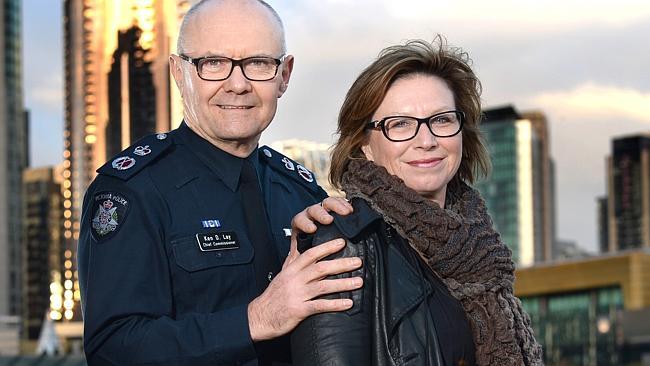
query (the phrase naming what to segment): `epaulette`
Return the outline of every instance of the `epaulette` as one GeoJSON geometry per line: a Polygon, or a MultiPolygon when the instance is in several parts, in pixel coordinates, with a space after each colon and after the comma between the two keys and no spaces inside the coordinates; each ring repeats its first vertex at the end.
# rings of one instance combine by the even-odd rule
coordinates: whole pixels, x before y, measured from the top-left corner
{"type": "Polygon", "coordinates": [[[266,162],[271,168],[292,179],[311,190],[318,193],[324,192],[317,182],[314,173],[295,161],[267,146],[263,146],[257,149],[262,161],[266,162]]]}
{"type": "Polygon", "coordinates": [[[167,133],[158,133],[146,136],[142,138],[129,147],[118,154],[96,171],[100,174],[112,176],[126,181],[136,174],[147,165],[152,162],[163,152],[172,145],[171,139],[167,133]]]}

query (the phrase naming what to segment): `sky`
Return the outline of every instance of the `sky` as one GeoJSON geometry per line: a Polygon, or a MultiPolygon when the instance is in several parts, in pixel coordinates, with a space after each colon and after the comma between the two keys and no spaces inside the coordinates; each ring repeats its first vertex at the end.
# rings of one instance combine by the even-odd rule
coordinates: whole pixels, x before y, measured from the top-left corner
{"type": "MultiPolygon", "coordinates": [[[[546,114],[551,132],[551,154],[556,166],[556,193],[558,238],[575,241],[582,247],[592,251],[597,249],[596,197],[605,195],[605,160],[610,151],[612,137],[650,132],[650,5],[647,0],[632,1],[522,0],[438,0],[269,0],[284,20],[289,52],[296,57],[294,70],[287,93],[281,99],[275,120],[261,139],[264,144],[283,139],[295,138],[330,143],[334,141],[337,114],[346,92],[355,78],[377,55],[382,48],[414,39],[432,40],[437,33],[443,34],[451,45],[463,48],[473,60],[473,67],[483,85],[482,106],[488,108],[512,104],[519,111],[538,109],[546,114]]],[[[63,139],[63,96],[62,4],[59,0],[23,0],[25,106],[31,111],[30,157],[33,166],[57,164],[62,161],[63,139]]]]}

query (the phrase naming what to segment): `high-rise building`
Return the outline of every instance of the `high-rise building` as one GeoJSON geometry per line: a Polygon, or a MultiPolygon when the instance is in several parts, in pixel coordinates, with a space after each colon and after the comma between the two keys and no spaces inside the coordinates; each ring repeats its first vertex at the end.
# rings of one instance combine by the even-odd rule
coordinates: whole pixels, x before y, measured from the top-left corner
{"type": "Polygon", "coordinates": [[[555,175],[554,162],[551,158],[550,149],[550,133],[547,120],[544,114],[540,111],[523,111],[521,114],[523,119],[530,121],[533,132],[533,169],[534,191],[539,200],[536,204],[536,213],[542,216],[541,221],[543,227],[539,230],[541,245],[537,245],[535,249],[535,255],[536,261],[540,261],[551,260],[555,258],[557,239],[555,221],[556,214],[555,201],[555,175]]]}
{"type": "Polygon", "coordinates": [[[2,0],[0,8],[0,24],[3,31],[0,37],[0,127],[0,197],[0,317],[19,316],[21,312],[21,296],[22,292],[21,279],[21,248],[22,228],[21,223],[22,171],[27,165],[27,124],[25,120],[26,115],[23,103],[22,69],[21,62],[21,0],[2,0]]]}
{"type": "Polygon", "coordinates": [[[552,259],[555,239],[554,210],[554,182],[553,165],[549,151],[549,135],[546,119],[541,112],[518,113],[513,106],[484,110],[485,117],[481,126],[491,157],[493,168],[492,176],[478,183],[477,187],[485,199],[489,211],[497,229],[513,252],[513,258],[518,265],[528,266],[534,263],[552,259]]]}
{"type": "Polygon", "coordinates": [[[72,301],[72,297],[64,299],[63,289],[72,287],[72,281],[63,282],[65,268],[70,266],[71,251],[65,249],[63,234],[63,205],[60,185],[61,181],[60,170],[49,167],[44,168],[26,169],[23,174],[23,190],[25,194],[23,215],[24,238],[23,267],[23,339],[35,342],[41,333],[41,327],[46,314],[54,321],[63,318],[62,309],[65,300],[72,301]]]}
{"type": "Polygon", "coordinates": [[[598,197],[597,200],[598,239],[599,243],[599,253],[605,253],[609,251],[609,226],[608,203],[608,199],[605,195],[604,197],[598,197]]]}
{"type": "MultiPolygon", "coordinates": [[[[66,246],[73,254],[73,269],[64,273],[64,281],[73,280],[73,288],[64,290],[65,297],[78,292],[78,282],[76,276],[76,243],[78,236],[83,196],[98,167],[105,163],[112,153],[119,151],[147,133],[155,131],[166,131],[180,124],[182,117],[182,102],[170,80],[168,57],[175,49],[178,28],[183,16],[195,0],[64,0],[65,81],[65,113],[63,190],[66,246]]],[[[64,319],[80,318],[72,308],[64,307],[64,319]]],[[[75,294],[74,302],[80,299],[75,294]]]]}
{"type": "Polygon", "coordinates": [[[306,168],[313,172],[319,185],[331,196],[340,196],[343,194],[332,187],[328,180],[330,164],[329,145],[321,143],[294,139],[290,139],[272,143],[271,147],[297,162],[306,168]]]}
{"type": "Polygon", "coordinates": [[[614,139],[612,143],[612,154],[608,161],[607,173],[608,191],[608,232],[609,238],[608,247],[609,251],[613,251],[644,247],[650,249],[650,135],[637,135],[614,139]]]}
{"type": "Polygon", "coordinates": [[[147,60],[148,49],[143,48],[140,42],[143,33],[136,25],[124,31],[119,31],[117,49],[113,55],[111,67],[108,77],[108,122],[105,130],[106,156],[111,157],[131,145],[134,139],[153,133],[156,129],[156,90],[153,83],[152,62],[147,60]]]}

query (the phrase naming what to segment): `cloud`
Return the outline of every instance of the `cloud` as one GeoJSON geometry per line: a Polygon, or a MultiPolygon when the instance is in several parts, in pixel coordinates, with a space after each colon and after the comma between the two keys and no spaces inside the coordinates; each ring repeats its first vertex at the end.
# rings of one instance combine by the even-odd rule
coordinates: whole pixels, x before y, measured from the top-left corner
{"type": "Polygon", "coordinates": [[[527,29],[556,29],[560,27],[573,27],[591,24],[618,26],[637,21],[646,17],[650,16],[650,8],[646,1],[631,0],[617,2],[616,6],[612,6],[611,1],[603,0],[591,1],[587,3],[581,0],[550,1],[540,2],[512,0],[478,1],[453,1],[449,0],[433,2],[429,0],[402,0],[398,2],[391,0],[384,0],[379,2],[392,14],[399,18],[404,18],[414,20],[422,19],[443,18],[455,21],[462,21],[466,24],[508,24],[509,28],[513,24],[525,24],[527,29]]]}
{"type": "Polygon", "coordinates": [[[422,0],[305,0],[298,2],[285,2],[278,0],[271,0],[271,4],[280,10],[281,15],[293,22],[297,19],[303,19],[302,27],[323,29],[336,31],[344,28],[348,30],[358,28],[347,34],[358,36],[370,32],[375,34],[379,32],[389,35],[404,29],[414,30],[431,27],[439,30],[454,29],[482,38],[487,34],[500,34],[515,38],[524,38],[532,33],[559,32],[586,26],[607,27],[621,27],[650,18],[650,5],[644,0],[628,0],[618,1],[614,7],[610,0],[595,0],[587,3],[581,0],[544,1],[544,2],[509,0],[478,1],[474,0],[442,0],[438,1],[422,0]],[[482,29],[480,34],[473,33],[477,29],[482,29]]]}
{"type": "Polygon", "coordinates": [[[630,119],[650,123],[650,92],[645,92],[633,89],[598,85],[594,83],[586,83],[567,91],[543,92],[531,98],[531,104],[538,105],[550,110],[577,118],[591,118],[608,119],[615,121],[622,119],[630,119]]]}

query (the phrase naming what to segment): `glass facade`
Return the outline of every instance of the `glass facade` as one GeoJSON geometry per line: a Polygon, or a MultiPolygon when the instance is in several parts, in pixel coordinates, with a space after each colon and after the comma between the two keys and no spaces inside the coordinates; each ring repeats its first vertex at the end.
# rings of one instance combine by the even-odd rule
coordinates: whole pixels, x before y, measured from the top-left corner
{"type": "Polygon", "coordinates": [[[523,306],[530,316],[537,340],[541,343],[544,350],[545,364],[550,365],[621,365],[620,317],[624,307],[621,287],[610,287],[565,294],[521,298],[523,306]]]}
{"type": "Polygon", "coordinates": [[[480,128],[485,138],[493,167],[491,176],[475,185],[486,201],[487,207],[497,230],[513,253],[513,258],[518,266],[523,267],[553,259],[554,227],[554,181],[552,160],[549,154],[549,143],[547,122],[543,113],[539,111],[531,111],[520,113],[511,106],[484,110],[484,115],[480,128]]]}
{"type": "Polygon", "coordinates": [[[24,230],[25,240],[24,267],[23,338],[37,340],[41,332],[41,327],[46,313],[52,314],[51,310],[59,312],[63,302],[61,297],[57,300],[57,288],[63,288],[66,284],[61,280],[64,266],[64,253],[62,224],[63,208],[60,186],[56,181],[54,170],[50,168],[26,169],[23,176],[25,197],[24,204],[24,230]],[[57,310],[51,309],[51,305],[60,308],[57,310]]]}
{"type": "Polygon", "coordinates": [[[650,200],[650,195],[643,193],[644,182],[650,181],[650,176],[644,176],[644,172],[650,171],[647,166],[643,166],[642,154],[650,152],[650,138],[641,136],[617,139],[613,143],[613,182],[614,186],[613,195],[614,214],[616,225],[617,245],[620,250],[635,248],[644,246],[644,231],[649,229],[644,224],[644,216],[650,215],[650,212],[644,212],[644,205],[650,205],[644,200],[650,200]]]}
{"type": "Polygon", "coordinates": [[[505,243],[509,246],[513,253],[513,259],[517,264],[520,258],[519,254],[518,239],[519,234],[518,219],[519,215],[517,197],[517,153],[516,128],[513,120],[482,125],[481,129],[486,139],[493,166],[492,174],[489,180],[479,182],[475,186],[481,193],[485,200],[490,214],[494,222],[496,230],[500,233],[505,243]]]}
{"type": "Polygon", "coordinates": [[[22,206],[22,171],[26,167],[28,154],[26,116],[23,101],[21,55],[22,51],[21,38],[21,0],[2,0],[3,11],[1,23],[4,32],[3,37],[4,47],[0,53],[2,60],[2,80],[3,94],[0,121],[2,128],[0,132],[0,145],[2,149],[0,153],[0,203],[0,234],[0,293],[5,293],[0,304],[0,315],[21,315],[22,281],[22,232],[21,228],[22,206]]]}

